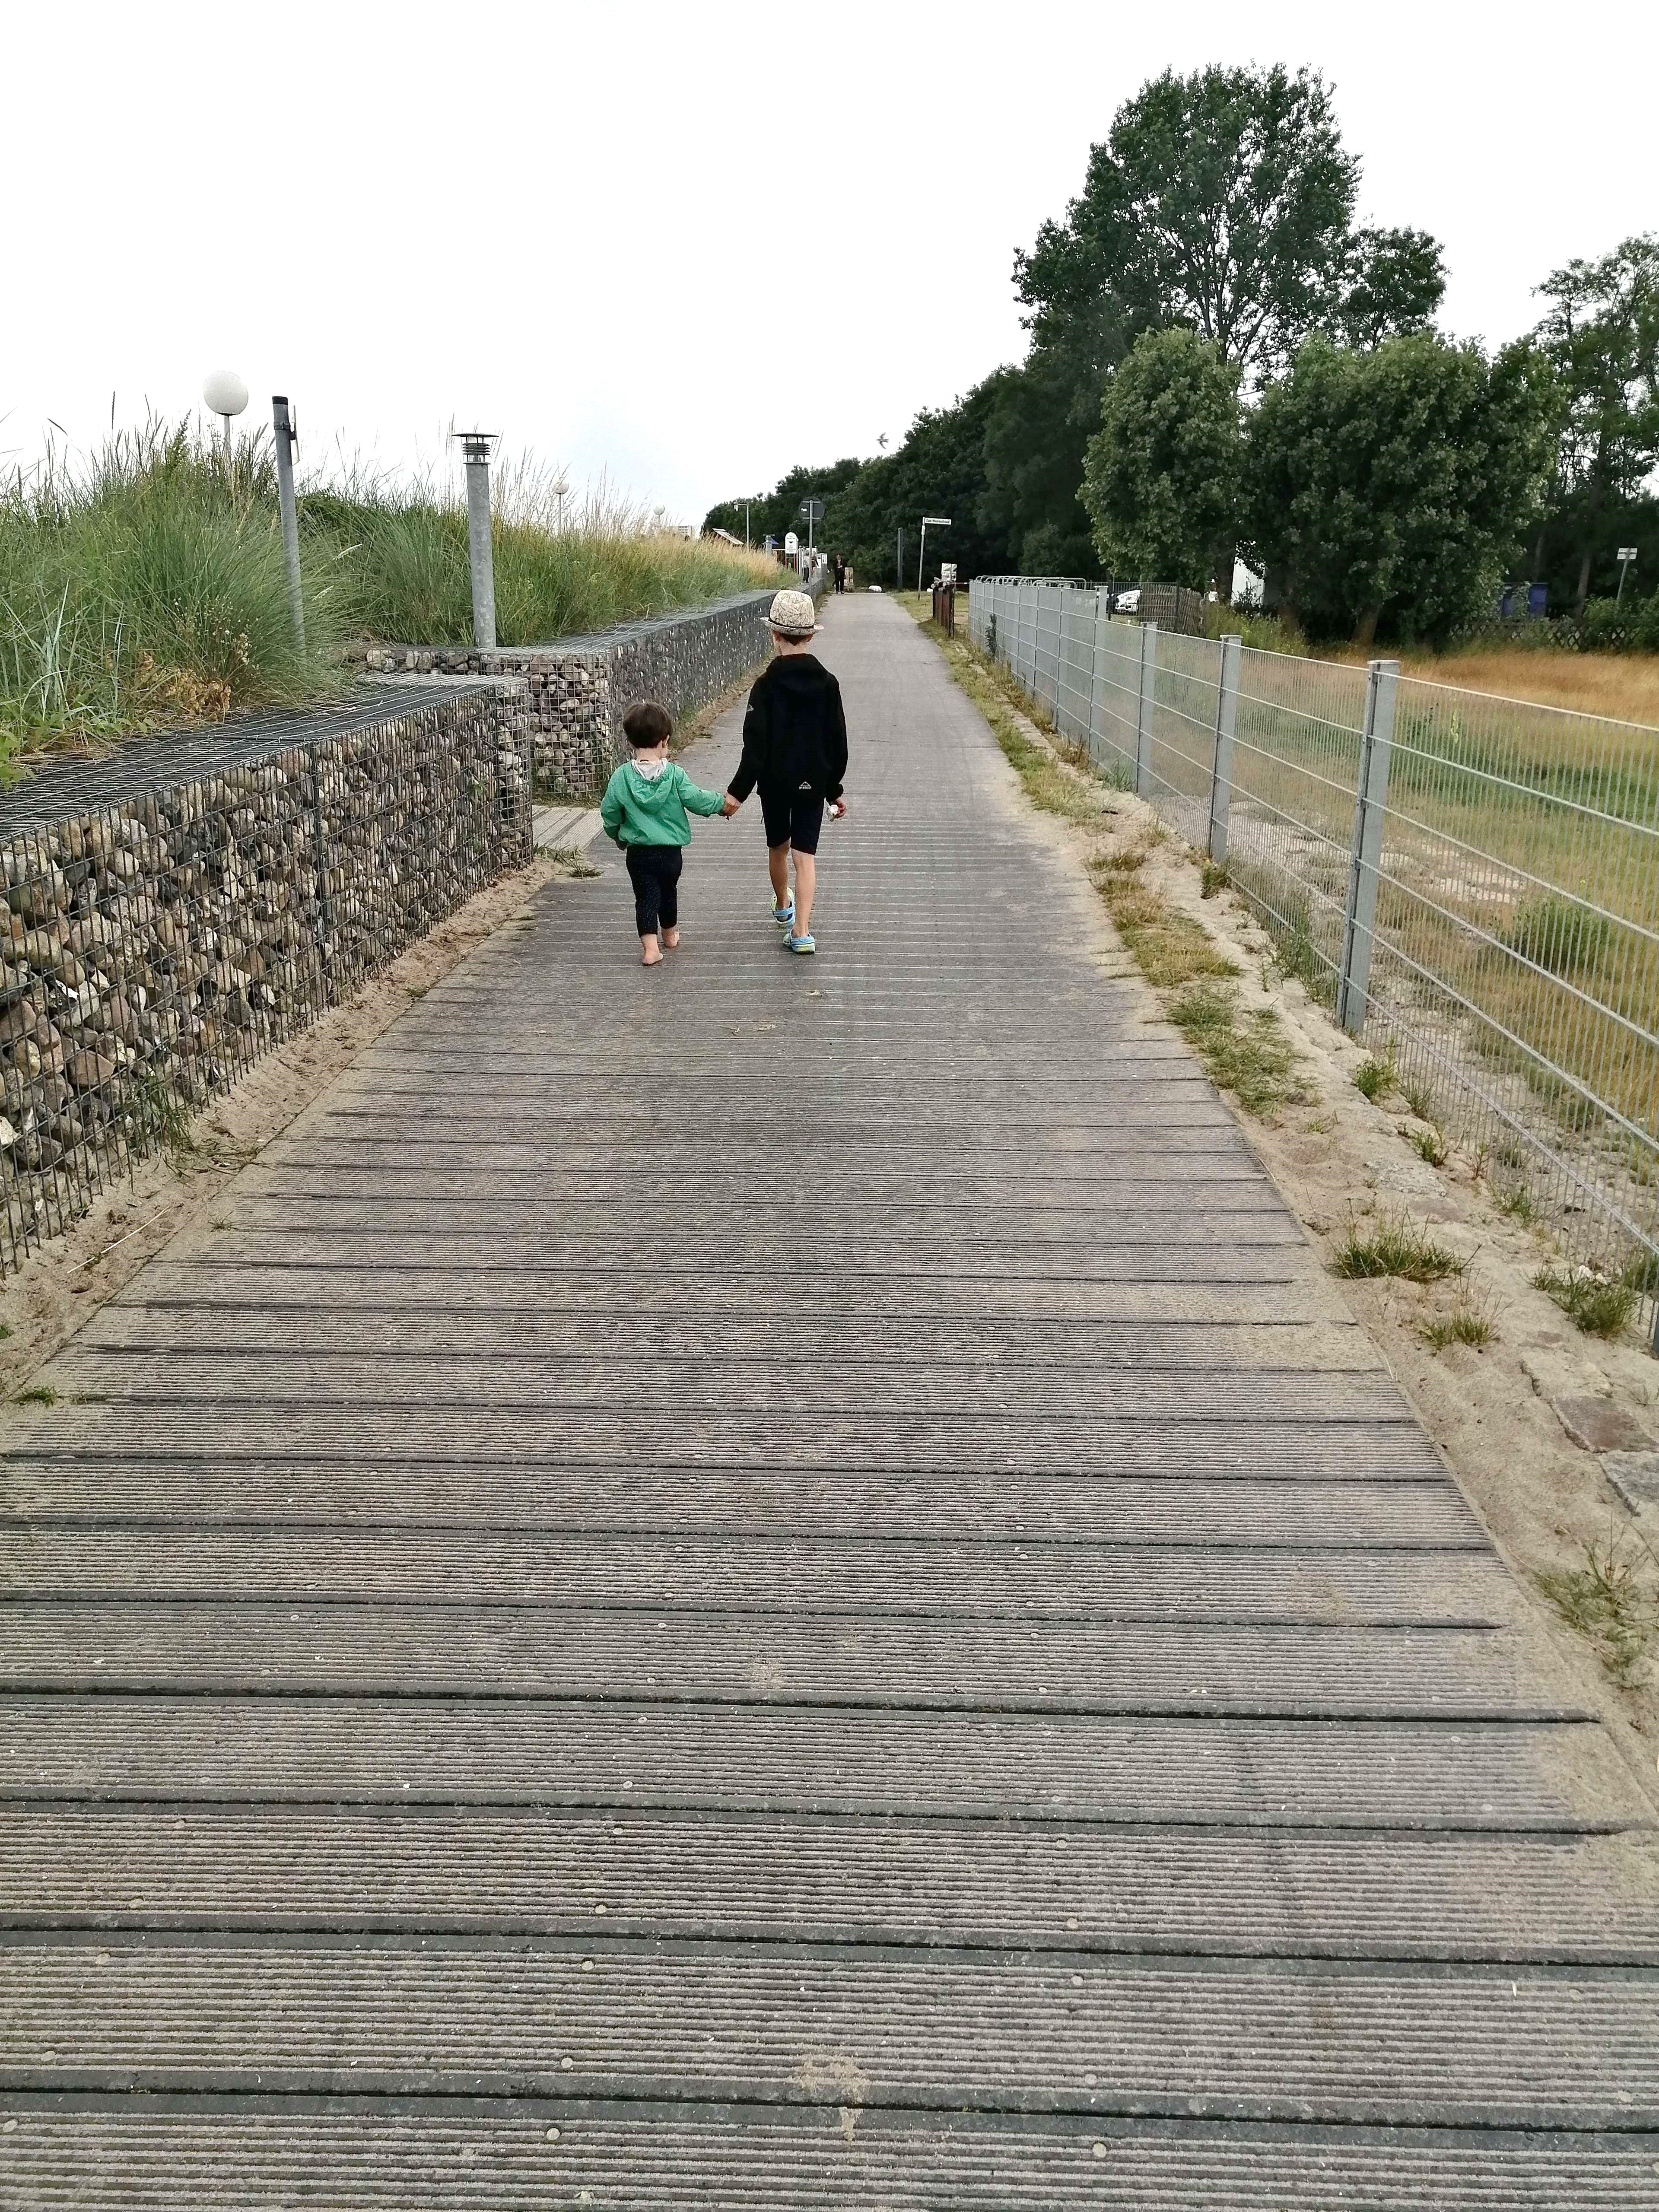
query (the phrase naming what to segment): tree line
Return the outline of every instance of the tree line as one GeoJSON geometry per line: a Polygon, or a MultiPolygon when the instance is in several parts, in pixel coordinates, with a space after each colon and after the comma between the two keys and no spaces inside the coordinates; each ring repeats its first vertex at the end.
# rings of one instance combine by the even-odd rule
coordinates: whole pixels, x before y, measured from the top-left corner
{"type": "MultiPolygon", "coordinates": [[[[1230,589],[1236,554],[1266,573],[1270,601],[1312,635],[1436,641],[1488,611],[1504,580],[1545,583],[1552,611],[1577,611],[1617,586],[1619,547],[1638,546],[1638,577],[1659,581],[1659,237],[1646,234],[1548,274],[1537,289],[1546,311],[1527,337],[1492,352],[1436,328],[1445,284],[1443,249],[1427,232],[1358,224],[1359,164],[1342,143],[1329,88],[1316,71],[1218,67],[1152,80],[1119,109],[1105,141],[1091,149],[1083,192],[1015,258],[1014,282],[1031,341],[1024,363],[999,369],[950,407],[921,411],[895,452],[793,470],[747,516],[755,538],[796,528],[803,499],[825,501],[817,543],[844,553],[864,580],[892,582],[901,529],[913,562],[923,512],[952,516],[937,550],[962,572],[1112,575],[1230,589]]],[[[714,507],[704,524],[744,532],[744,501],[714,507]]]]}

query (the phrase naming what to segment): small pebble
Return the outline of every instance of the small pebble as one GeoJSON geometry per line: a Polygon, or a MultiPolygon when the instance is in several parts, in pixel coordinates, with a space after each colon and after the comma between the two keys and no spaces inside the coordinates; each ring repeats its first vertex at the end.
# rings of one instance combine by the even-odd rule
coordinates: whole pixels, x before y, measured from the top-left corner
{"type": "Polygon", "coordinates": [[[545,2139],[550,2142],[557,2142],[561,2138],[561,2130],[556,2126],[550,2126],[545,2132],[545,2139]]]}
{"type": "Polygon", "coordinates": [[[1093,2145],[1093,2154],[1096,2159],[1104,2159],[1107,2154],[1107,2148],[1104,2142],[1097,2141],[1093,2145]]]}

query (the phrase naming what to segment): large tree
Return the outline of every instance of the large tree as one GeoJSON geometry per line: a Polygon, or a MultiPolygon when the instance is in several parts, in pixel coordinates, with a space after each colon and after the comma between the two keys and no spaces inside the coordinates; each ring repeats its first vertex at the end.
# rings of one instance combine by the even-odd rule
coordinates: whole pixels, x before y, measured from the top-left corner
{"type": "Polygon", "coordinates": [[[1230,593],[1243,453],[1239,403],[1240,368],[1221,360],[1215,346],[1178,327],[1145,333],[1109,382],[1102,408],[1102,427],[1089,446],[1083,498],[1093,520],[1096,548],[1109,569],[1120,575],[1176,581],[1202,589],[1213,579],[1230,593]]]}
{"type": "Polygon", "coordinates": [[[1016,256],[1016,283],[1036,341],[1088,354],[1097,374],[1109,369],[1142,330],[1174,324],[1189,325],[1252,384],[1284,364],[1310,332],[1352,335],[1359,325],[1371,343],[1431,317],[1443,287],[1437,246],[1422,233],[1353,229],[1359,163],[1343,147],[1328,88],[1316,72],[1210,66],[1183,78],[1170,71],[1148,83],[1117,112],[1106,142],[1091,149],[1085,189],[1061,222],[1043,224],[1033,249],[1016,256]]]}
{"type": "Polygon", "coordinates": [[[1318,338],[1304,346],[1287,376],[1267,389],[1249,422],[1249,506],[1256,546],[1281,581],[1285,609],[1318,635],[1346,633],[1369,647],[1385,616],[1403,637],[1437,639],[1478,610],[1537,509],[1547,467],[1553,388],[1547,365],[1529,344],[1509,348],[1490,364],[1480,349],[1419,332],[1366,349],[1340,349],[1318,338]]]}
{"type": "Polygon", "coordinates": [[[1537,289],[1552,304],[1536,334],[1559,378],[1562,404],[1560,430],[1551,489],[1555,518],[1578,560],[1575,605],[1583,609],[1596,560],[1611,556],[1615,532],[1631,527],[1631,510],[1641,503],[1659,454],[1659,235],[1633,237],[1599,260],[1577,259],[1554,272],[1537,289]]]}
{"type": "Polygon", "coordinates": [[[1000,369],[981,389],[988,392],[983,445],[983,483],[977,500],[976,518],[982,538],[1006,549],[1006,564],[1021,574],[1091,574],[1094,562],[1088,517],[1079,498],[1085,448],[1099,419],[1099,380],[1092,374],[1079,377],[1076,363],[1058,349],[1036,345],[1021,367],[1000,369]]]}

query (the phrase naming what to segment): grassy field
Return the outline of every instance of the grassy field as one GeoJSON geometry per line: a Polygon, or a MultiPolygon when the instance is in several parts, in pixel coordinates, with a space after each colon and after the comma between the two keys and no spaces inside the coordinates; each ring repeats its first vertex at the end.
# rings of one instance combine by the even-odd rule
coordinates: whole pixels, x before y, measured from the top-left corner
{"type": "MultiPolygon", "coordinates": [[[[469,643],[472,620],[464,509],[440,489],[361,477],[302,494],[301,529],[307,649],[293,643],[271,455],[264,433],[240,442],[231,458],[187,428],[151,422],[141,432],[114,434],[100,453],[72,466],[58,458],[0,486],[0,766],[26,752],[220,718],[234,708],[322,699],[345,683],[340,648],[353,636],[421,643],[469,643]]],[[[495,550],[498,640],[527,645],[765,586],[777,573],[768,557],[667,531],[603,494],[583,503],[567,524],[544,475],[524,467],[498,475],[495,550]]]]}

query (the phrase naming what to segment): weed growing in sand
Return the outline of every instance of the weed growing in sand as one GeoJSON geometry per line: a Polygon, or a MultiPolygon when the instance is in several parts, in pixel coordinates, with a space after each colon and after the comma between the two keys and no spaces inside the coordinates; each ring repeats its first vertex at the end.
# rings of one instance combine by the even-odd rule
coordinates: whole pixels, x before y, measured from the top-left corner
{"type": "Polygon", "coordinates": [[[1430,1166],[1437,1168],[1443,1167],[1449,1157],[1449,1150],[1441,1130],[1436,1127],[1413,1129],[1400,1124],[1399,1133],[1407,1139],[1430,1166]]]}
{"type": "Polygon", "coordinates": [[[1425,1284],[1462,1273],[1467,1263],[1434,1241],[1426,1229],[1413,1224],[1406,1217],[1382,1214],[1364,1234],[1352,1224],[1333,1256],[1333,1273],[1349,1280],[1395,1278],[1425,1284]]]}
{"type": "Polygon", "coordinates": [[[1587,1545],[1583,1567],[1538,1575],[1539,1587],[1563,1620],[1592,1643],[1607,1674],[1622,1687],[1634,1684],[1659,1632],[1659,1576],[1646,1573],[1647,1568],[1659,1569],[1659,1556],[1642,1538],[1597,1547],[1587,1545]]]}
{"type": "Polygon", "coordinates": [[[1243,1014],[1236,991],[1223,985],[1199,981],[1168,1000],[1170,1016],[1197,1052],[1213,1083],[1234,1094],[1245,1111],[1265,1119],[1287,1103],[1305,1103],[1309,1096],[1297,1078],[1295,1053],[1274,1012],[1266,1008],[1243,1014]]]}
{"type": "Polygon", "coordinates": [[[1632,1317],[1641,1295],[1638,1285],[1627,1275],[1609,1276],[1589,1266],[1565,1268],[1545,1267],[1534,1277],[1534,1285],[1551,1297],[1583,1332],[1609,1340],[1620,1334],[1632,1317]]]}
{"type": "Polygon", "coordinates": [[[1495,1308],[1489,1300],[1465,1297],[1446,1314],[1425,1317],[1418,1322],[1418,1333],[1437,1354],[1455,1342],[1481,1350],[1497,1340],[1498,1334],[1495,1308]]]}
{"type": "Polygon", "coordinates": [[[1389,1062],[1372,1056],[1364,1060],[1354,1072],[1352,1078],[1353,1085],[1369,1102],[1375,1103],[1393,1087],[1393,1071],[1389,1062]]]}

